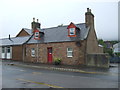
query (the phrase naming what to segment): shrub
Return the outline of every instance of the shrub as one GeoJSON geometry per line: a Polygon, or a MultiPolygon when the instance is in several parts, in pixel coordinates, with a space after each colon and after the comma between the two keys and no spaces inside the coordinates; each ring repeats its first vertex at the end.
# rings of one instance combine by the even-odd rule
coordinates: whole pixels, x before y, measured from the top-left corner
{"type": "Polygon", "coordinates": [[[59,58],[54,58],[54,64],[56,65],[60,65],[61,63],[61,59],[59,58]]]}

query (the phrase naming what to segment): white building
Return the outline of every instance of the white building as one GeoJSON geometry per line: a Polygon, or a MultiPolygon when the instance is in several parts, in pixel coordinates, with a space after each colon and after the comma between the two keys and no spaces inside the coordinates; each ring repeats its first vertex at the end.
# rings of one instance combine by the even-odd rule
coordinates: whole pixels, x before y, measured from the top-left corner
{"type": "Polygon", "coordinates": [[[113,53],[120,53],[120,42],[118,43],[113,45],[113,53]]]}

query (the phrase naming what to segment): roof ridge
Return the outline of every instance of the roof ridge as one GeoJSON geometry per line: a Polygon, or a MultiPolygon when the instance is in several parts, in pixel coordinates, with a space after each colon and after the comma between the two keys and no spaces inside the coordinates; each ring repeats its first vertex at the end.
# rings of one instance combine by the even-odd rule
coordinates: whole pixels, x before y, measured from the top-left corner
{"type": "MultiPolygon", "coordinates": [[[[31,35],[27,36],[23,36],[19,37],[9,37],[11,38],[10,39],[19,38],[30,37],[31,35]]],[[[2,38],[0,40],[9,39],[10,38],[2,38]]]]}
{"type": "Polygon", "coordinates": [[[30,30],[32,29],[26,28],[21,28],[24,29],[30,30]]]}
{"type": "MultiPolygon", "coordinates": [[[[47,28],[43,28],[40,30],[50,29],[54,28],[65,27],[69,25],[64,25],[62,26],[53,27],[47,28]]],[[[77,23],[79,24],[75,24],[75,25],[84,24],[86,23],[77,23]]]]}

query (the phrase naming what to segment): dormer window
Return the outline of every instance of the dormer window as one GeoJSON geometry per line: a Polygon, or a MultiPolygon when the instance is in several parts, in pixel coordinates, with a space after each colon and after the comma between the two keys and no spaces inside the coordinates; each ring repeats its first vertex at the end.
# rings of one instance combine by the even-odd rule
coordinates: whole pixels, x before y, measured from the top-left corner
{"type": "Polygon", "coordinates": [[[70,28],[69,31],[69,35],[75,35],[75,28],[70,28]]]}
{"type": "Polygon", "coordinates": [[[70,26],[69,24],[67,28],[68,30],[68,37],[76,37],[76,27],[71,21],[70,26]]]}
{"type": "Polygon", "coordinates": [[[35,38],[39,38],[39,32],[35,32],[35,38]]]}
{"type": "Polygon", "coordinates": [[[34,33],[34,39],[36,40],[40,40],[40,31],[39,30],[35,30],[34,33]]]}

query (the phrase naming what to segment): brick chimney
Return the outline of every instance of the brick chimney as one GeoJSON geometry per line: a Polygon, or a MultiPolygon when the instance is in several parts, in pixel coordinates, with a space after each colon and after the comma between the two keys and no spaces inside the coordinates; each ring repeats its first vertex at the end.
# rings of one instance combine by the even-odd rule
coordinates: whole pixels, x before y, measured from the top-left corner
{"type": "Polygon", "coordinates": [[[91,9],[87,8],[87,12],[85,14],[85,19],[86,27],[90,26],[90,27],[94,28],[94,16],[91,11],[91,9]]]}
{"type": "Polygon", "coordinates": [[[41,27],[40,28],[41,24],[39,23],[39,19],[37,19],[36,26],[36,27],[40,29],[41,27]]]}
{"type": "Polygon", "coordinates": [[[39,30],[41,25],[38,21],[38,18],[36,23],[35,21],[35,18],[33,18],[33,22],[31,23],[32,33],[35,29],[39,28],[39,30]]]}

